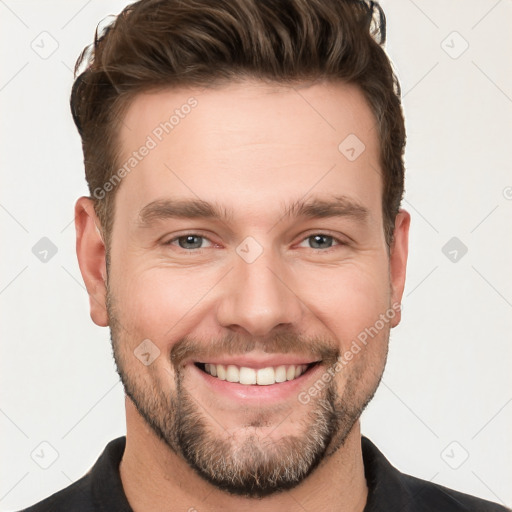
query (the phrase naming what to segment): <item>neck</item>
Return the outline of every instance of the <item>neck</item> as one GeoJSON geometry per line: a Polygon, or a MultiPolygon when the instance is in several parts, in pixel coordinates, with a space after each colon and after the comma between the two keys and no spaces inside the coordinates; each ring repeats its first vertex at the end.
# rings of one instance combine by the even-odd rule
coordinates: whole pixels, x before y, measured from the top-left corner
{"type": "Polygon", "coordinates": [[[243,512],[256,512],[272,510],[285,510],[290,511],[319,510],[337,512],[362,512],[366,504],[367,490],[362,456],[360,426],[357,422],[342,446],[331,456],[326,459],[298,487],[260,499],[255,499],[233,496],[213,486],[204,480],[188,466],[186,461],[169,449],[167,445],[155,435],[136,410],[132,402],[126,398],[127,426],[126,446],[120,466],[120,475],[125,493],[134,512],[179,511],[185,510],[207,512],[221,510],[243,512]]]}

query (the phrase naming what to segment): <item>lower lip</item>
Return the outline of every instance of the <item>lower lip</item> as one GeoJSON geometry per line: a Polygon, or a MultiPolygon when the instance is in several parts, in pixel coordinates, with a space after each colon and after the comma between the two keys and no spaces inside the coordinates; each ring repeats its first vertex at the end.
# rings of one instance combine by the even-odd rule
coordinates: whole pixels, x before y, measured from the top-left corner
{"type": "Polygon", "coordinates": [[[263,401],[266,403],[276,402],[288,399],[291,397],[297,397],[299,393],[308,387],[309,382],[318,378],[322,372],[322,364],[317,364],[298,377],[292,380],[268,385],[245,385],[238,383],[234,383],[214,377],[191,364],[191,369],[196,372],[215,393],[224,395],[231,399],[238,399],[242,400],[247,404],[247,400],[263,401]]]}

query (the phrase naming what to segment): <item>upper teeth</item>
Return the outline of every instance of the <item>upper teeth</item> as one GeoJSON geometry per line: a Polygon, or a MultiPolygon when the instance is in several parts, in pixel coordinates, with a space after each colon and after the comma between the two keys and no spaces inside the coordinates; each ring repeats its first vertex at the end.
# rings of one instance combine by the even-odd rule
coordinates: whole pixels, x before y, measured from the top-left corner
{"type": "Polygon", "coordinates": [[[294,379],[300,376],[308,367],[308,365],[282,365],[274,367],[267,367],[256,370],[248,367],[240,367],[233,365],[228,365],[205,363],[205,371],[209,374],[222,380],[247,385],[269,385],[294,379]]]}

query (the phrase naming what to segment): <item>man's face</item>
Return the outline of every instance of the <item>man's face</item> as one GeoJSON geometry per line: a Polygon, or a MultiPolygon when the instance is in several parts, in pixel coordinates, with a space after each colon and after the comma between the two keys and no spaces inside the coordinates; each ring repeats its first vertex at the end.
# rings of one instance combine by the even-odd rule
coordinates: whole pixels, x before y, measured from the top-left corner
{"type": "Polygon", "coordinates": [[[340,447],[376,390],[384,368],[390,328],[398,323],[397,307],[403,288],[403,258],[393,267],[393,250],[389,257],[383,229],[378,135],[375,120],[361,93],[353,86],[325,83],[303,88],[273,87],[257,82],[247,82],[206,90],[173,90],[137,96],[127,111],[121,133],[120,168],[137,151],[140,159],[118,186],[108,274],[108,315],[116,362],[127,393],[154,432],[208,481],[231,493],[257,497],[295,486],[340,447]],[[179,121],[161,128],[177,108],[179,121]]]}

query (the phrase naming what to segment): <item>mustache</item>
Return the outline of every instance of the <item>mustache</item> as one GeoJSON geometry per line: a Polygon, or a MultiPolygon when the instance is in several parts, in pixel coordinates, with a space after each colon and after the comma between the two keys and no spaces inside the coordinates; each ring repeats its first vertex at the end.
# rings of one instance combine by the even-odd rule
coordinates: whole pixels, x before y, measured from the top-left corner
{"type": "Polygon", "coordinates": [[[187,360],[194,360],[198,361],[212,359],[219,356],[232,355],[241,355],[258,350],[268,354],[287,354],[291,353],[313,360],[319,360],[328,365],[334,365],[340,356],[340,351],[335,341],[323,337],[313,336],[307,336],[290,332],[277,333],[270,337],[250,337],[231,332],[218,339],[201,339],[189,336],[185,336],[174,344],[170,354],[171,362],[177,367],[187,360]]]}

